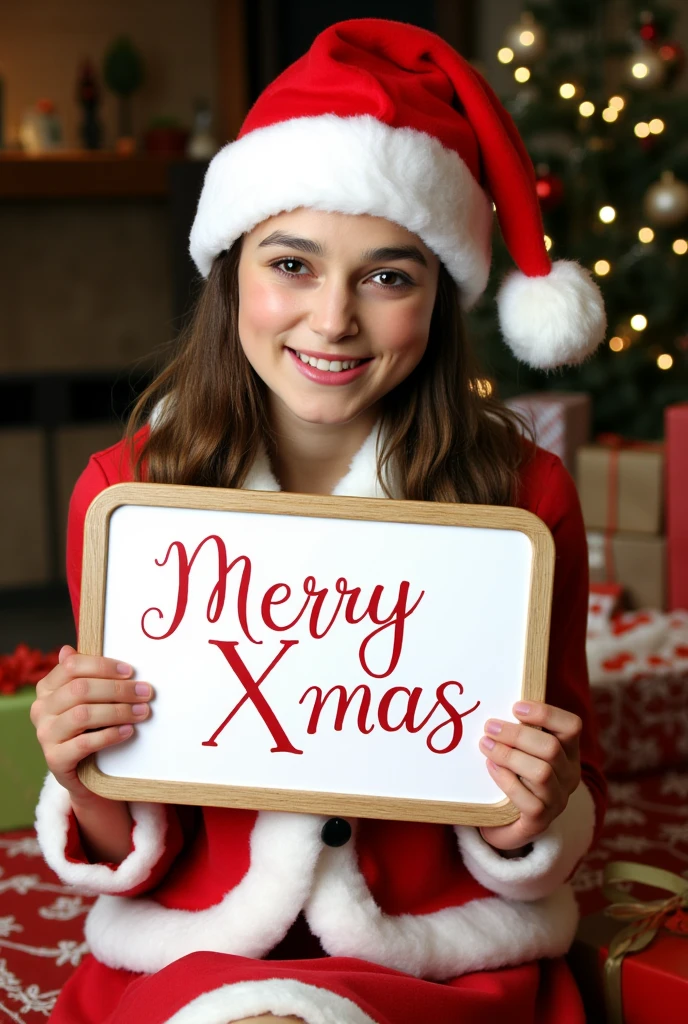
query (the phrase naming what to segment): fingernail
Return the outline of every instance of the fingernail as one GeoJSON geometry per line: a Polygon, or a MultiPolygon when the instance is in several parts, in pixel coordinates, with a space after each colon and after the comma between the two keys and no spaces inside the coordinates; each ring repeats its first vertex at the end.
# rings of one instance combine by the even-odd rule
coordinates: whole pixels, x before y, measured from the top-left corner
{"type": "Polygon", "coordinates": [[[495,741],[490,738],[486,736],[483,736],[480,742],[482,746],[486,748],[491,750],[495,745],[495,741]]]}
{"type": "Polygon", "coordinates": [[[132,714],[139,716],[146,714],[148,708],[148,704],[136,704],[132,706],[132,714]]]}
{"type": "Polygon", "coordinates": [[[490,720],[485,724],[485,730],[490,733],[494,735],[498,735],[502,730],[502,725],[498,721],[490,720]]]}
{"type": "Polygon", "coordinates": [[[135,686],[135,692],[137,696],[142,696],[146,697],[150,695],[150,685],[143,683],[137,683],[135,686]]]}
{"type": "Polygon", "coordinates": [[[529,713],[532,707],[529,704],[520,702],[521,703],[516,703],[513,707],[514,712],[518,714],[525,715],[529,713]]]}
{"type": "Polygon", "coordinates": [[[500,769],[498,765],[488,759],[486,763],[489,769],[498,773],[500,769]]]}
{"type": "Polygon", "coordinates": [[[133,726],[129,725],[121,725],[118,730],[120,735],[125,736],[129,736],[133,731],[133,726]]]}
{"type": "Polygon", "coordinates": [[[128,664],[121,662],[117,664],[117,670],[118,674],[125,675],[129,675],[132,671],[132,666],[128,664]]]}

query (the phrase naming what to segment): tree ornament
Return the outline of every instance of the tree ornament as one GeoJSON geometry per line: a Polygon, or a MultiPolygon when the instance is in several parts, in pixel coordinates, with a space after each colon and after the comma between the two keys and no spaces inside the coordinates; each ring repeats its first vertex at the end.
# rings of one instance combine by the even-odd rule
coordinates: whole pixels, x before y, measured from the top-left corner
{"type": "Polygon", "coordinates": [[[665,77],[667,84],[672,85],[684,69],[686,60],[684,49],[678,43],[668,41],[659,46],[657,52],[665,67],[665,77]]]}
{"type": "Polygon", "coordinates": [[[564,188],[562,180],[557,176],[551,173],[546,165],[539,165],[536,171],[537,176],[536,185],[536,192],[540,203],[541,209],[545,212],[550,212],[556,209],[561,203],[564,197],[564,188]]]}
{"type": "Polygon", "coordinates": [[[658,37],[658,31],[654,15],[652,11],[645,10],[640,13],[638,20],[640,25],[639,30],[640,37],[646,42],[653,42],[658,37]]]}
{"type": "Polygon", "coordinates": [[[664,62],[657,52],[649,47],[645,47],[634,52],[627,58],[626,69],[626,78],[628,82],[634,89],[648,91],[660,87],[665,79],[667,70],[664,62]]]}
{"type": "Polygon", "coordinates": [[[507,29],[504,39],[504,45],[508,47],[513,51],[515,61],[521,64],[531,63],[543,54],[545,46],[545,36],[544,31],[531,14],[525,11],[521,16],[519,23],[507,29]]]}
{"type": "Polygon", "coordinates": [[[661,176],[660,181],[652,185],[646,193],[643,204],[644,211],[648,219],[657,226],[673,226],[681,222],[688,214],[688,185],[677,179],[671,171],[664,171],[661,176]]]}

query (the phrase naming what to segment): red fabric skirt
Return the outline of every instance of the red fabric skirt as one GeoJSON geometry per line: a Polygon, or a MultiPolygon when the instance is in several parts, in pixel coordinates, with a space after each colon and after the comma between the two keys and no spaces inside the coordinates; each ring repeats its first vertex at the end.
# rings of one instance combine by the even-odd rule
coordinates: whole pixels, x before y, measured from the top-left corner
{"type": "MultiPolygon", "coordinates": [[[[323,990],[349,1001],[377,1024],[502,1024],[507,1016],[511,1024],[585,1024],[585,1015],[578,991],[564,959],[545,960],[499,970],[470,973],[443,983],[424,980],[359,959],[318,955],[317,942],[306,930],[301,918],[281,945],[264,960],[201,951],[186,956],[152,976],[108,969],[89,955],[66,983],[50,1019],[50,1024],[164,1024],[190,1002],[203,994],[234,984],[284,978],[302,983],[319,1003],[317,990],[323,990]],[[291,948],[293,953],[304,951],[310,958],[278,958],[291,948]]],[[[339,1024],[349,1024],[340,1008],[338,1017],[314,1015],[312,1020],[337,1020],[339,1024]]],[[[241,1019],[228,1014],[221,1022],[241,1019]]]]}

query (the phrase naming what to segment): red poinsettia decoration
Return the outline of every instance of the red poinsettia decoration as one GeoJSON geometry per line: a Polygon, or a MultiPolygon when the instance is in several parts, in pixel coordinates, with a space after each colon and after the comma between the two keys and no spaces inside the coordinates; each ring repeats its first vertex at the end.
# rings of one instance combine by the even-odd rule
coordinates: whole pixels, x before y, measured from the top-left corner
{"type": "Polygon", "coordinates": [[[27,644],[19,643],[12,654],[0,655],[0,695],[8,695],[13,694],[21,687],[27,685],[34,685],[50,671],[58,662],[59,649],[46,653],[30,648],[27,644]]]}

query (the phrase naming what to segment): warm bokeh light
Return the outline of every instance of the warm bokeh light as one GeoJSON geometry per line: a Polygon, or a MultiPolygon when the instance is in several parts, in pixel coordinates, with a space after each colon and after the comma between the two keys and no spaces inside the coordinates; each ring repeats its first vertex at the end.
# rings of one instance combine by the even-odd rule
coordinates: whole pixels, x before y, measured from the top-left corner
{"type": "Polygon", "coordinates": [[[656,134],[660,134],[663,130],[664,132],[665,124],[660,118],[653,118],[649,123],[649,129],[651,133],[656,134]]]}
{"type": "Polygon", "coordinates": [[[606,122],[611,123],[618,119],[618,111],[611,107],[607,107],[602,112],[602,117],[606,122]]]}
{"type": "Polygon", "coordinates": [[[589,117],[593,115],[595,111],[595,107],[593,103],[589,101],[585,101],[580,104],[579,109],[580,114],[585,117],[589,117]]]}
{"type": "Polygon", "coordinates": [[[514,58],[514,53],[512,49],[508,47],[503,47],[498,51],[497,55],[498,59],[501,63],[506,64],[510,63],[514,58]]]}
{"type": "Polygon", "coordinates": [[[526,82],[530,79],[531,75],[530,70],[526,67],[522,66],[515,69],[514,72],[514,77],[516,81],[522,84],[526,82]]]}
{"type": "Polygon", "coordinates": [[[552,241],[551,237],[545,234],[544,237],[544,242],[546,250],[549,251],[552,247],[553,242],[552,241]]]}
{"type": "Polygon", "coordinates": [[[570,83],[565,83],[560,86],[559,92],[562,98],[566,99],[570,99],[574,97],[576,93],[576,88],[574,84],[570,83]]]}
{"type": "Polygon", "coordinates": [[[688,252],[688,240],[681,238],[674,240],[672,246],[673,252],[679,255],[682,255],[688,252]]]}
{"type": "Polygon", "coordinates": [[[644,330],[647,326],[647,318],[642,314],[637,314],[630,318],[630,324],[632,328],[636,331],[640,331],[644,330]]]}
{"type": "Polygon", "coordinates": [[[609,223],[613,222],[616,216],[616,210],[611,206],[606,205],[601,208],[598,213],[599,219],[604,223],[609,223]]]}
{"type": "Polygon", "coordinates": [[[493,385],[489,379],[476,379],[471,382],[471,390],[475,391],[481,398],[489,397],[493,392],[493,385]]]}
{"type": "Polygon", "coordinates": [[[619,111],[623,109],[625,105],[625,101],[621,96],[615,95],[610,98],[609,103],[609,107],[617,111],[619,111]]]}
{"type": "Polygon", "coordinates": [[[649,68],[647,64],[641,61],[637,61],[633,66],[631,70],[634,77],[638,79],[642,79],[646,77],[649,72],[649,68]]]}
{"type": "Polygon", "coordinates": [[[625,341],[622,337],[614,336],[609,341],[609,346],[611,350],[615,352],[619,352],[623,350],[625,346],[625,341]]]}
{"type": "Polygon", "coordinates": [[[594,265],[594,269],[595,273],[599,276],[605,276],[610,272],[611,268],[611,264],[606,260],[602,259],[597,261],[594,265]]]}
{"type": "Polygon", "coordinates": [[[644,122],[640,122],[635,125],[634,130],[635,135],[640,138],[645,138],[649,136],[650,132],[650,128],[648,123],[644,122]]]}
{"type": "Polygon", "coordinates": [[[671,368],[674,361],[672,356],[668,353],[661,353],[657,358],[657,367],[663,370],[667,370],[671,368]]]}
{"type": "Polygon", "coordinates": [[[652,228],[648,227],[642,227],[638,232],[638,236],[639,240],[643,243],[649,243],[653,241],[655,236],[652,228]]]}
{"type": "Polygon", "coordinates": [[[533,32],[529,30],[525,30],[520,33],[519,38],[520,43],[524,46],[529,46],[533,44],[535,40],[535,36],[533,32]]]}

